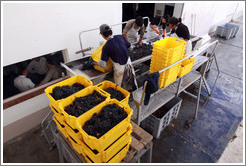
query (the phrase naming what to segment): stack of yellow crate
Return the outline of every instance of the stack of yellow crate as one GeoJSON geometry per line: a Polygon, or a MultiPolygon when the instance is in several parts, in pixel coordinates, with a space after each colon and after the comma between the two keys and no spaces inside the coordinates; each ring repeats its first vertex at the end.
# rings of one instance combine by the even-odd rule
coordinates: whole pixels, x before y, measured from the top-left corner
{"type": "MultiPolygon", "coordinates": [[[[187,43],[183,40],[171,37],[169,37],[158,41],[154,43],[153,47],[151,63],[150,68],[150,73],[158,72],[159,71],[167,67],[183,58],[186,44],[187,43]]],[[[161,73],[160,72],[159,84],[159,88],[165,87],[177,79],[180,67],[180,62],[172,67],[161,73]]]]}
{"type": "MultiPolygon", "coordinates": [[[[130,122],[133,111],[129,106],[128,103],[130,93],[122,88],[117,86],[113,83],[109,81],[105,81],[95,86],[90,86],[60,101],[58,105],[59,114],[60,116],[55,115],[53,118],[56,122],[58,128],[63,134],[70,142],[73,147],[78,153],[83,155],[87,162],[94,163],[117,163],[121,161],[126,155],[129,149],[131,141],[132,126],[131,126],[130,122]],[[115,104],[124,109],[125,113],[127,113],[127,117],[102,136],[98,138],[88,135],[83,129],[84,124],[91,119],[94,113],[100,113],[103,107],[111,104],[115,104]],[[84,97],[94,92],[92,91],[96,91],[107,99],[94,107],[78,117],[70,115],[65,111],[65,107],[73,103],[75,99],[79,97],[84,97]],[[110,94],[102,90],[109,87],[113,87],[120,91],[124,94],[126,98],[121,101],[116,100],[110,98],[110,94]]],[[[49,89],[50,91],[46,90],[47,94],[53,92],[49,89]]],[[[53,97],[49,95],[49,99],[53,97]]],[[[56,86],[54,85],[52,89],[56,86]]]]}
{"type": "Polygon", "coordinates": [[[49,99],[50,103],[51,110],[54,112],[53,119],[56,123],[58,128],[61,132],[67,139],[68,136],[65,127],[65,118],[61,111],[60,107],[59,106],[60,102],[61,102],[67,98],[56,100],[50,95],[55,87],[68,85],[71,86],[75,83],[78,83],[84,86],[85,88],[93,85],[93,83],[85,77],[80,75],[77,75],[70,78],[53,85],[45,89],[45,92],[49,99]]]}

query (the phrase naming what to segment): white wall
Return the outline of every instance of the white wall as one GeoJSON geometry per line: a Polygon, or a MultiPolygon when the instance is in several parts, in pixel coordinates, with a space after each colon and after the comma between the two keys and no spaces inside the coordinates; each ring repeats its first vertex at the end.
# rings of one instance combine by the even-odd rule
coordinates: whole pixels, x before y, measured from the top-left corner
{"type": "Polygon", "coordinates": [[[32,114],[48,106],[49,106],[49,101],[48,97],[44,94],[42,94],[25,101],[13,106],[8,108],[3,111],[3,127],[4,127],[11,124],[12,123],[26,117],[27,116],[32,114]]]}
{"type": "MultiPolygon", "coordinates": [[[[78,59],[81,55],[75,55],[76,51],[80,50],[79,38],[78,36],[80,31],[97,28],[103,23],[106,23],[110,25],[118,23],[122,21],[122,4],[117,2],[111,3],[99,3],[101,2],[83,3],[79,2],[73,3],[49,3],[45,2],[39,3],[6,3],[8,2],[2,4],[3,14],[3,66],[4,66],[36,57],[60,50],[64,49],[68,49],[69,59],[70,60],[78,59]]],[[[82,41],[84,47],[91,46],[98,46],[98,39],[103,40],[99,35],[99,30],[86,34],[82,41]]],[[[114,33],[121,33],[121,27],[120,25],[114,33]]]]}
{"type": "MultiPolygon", "coordinates": [[[[101,2],[83,3],[79,2],[73,3],[11,3],[2,3],[2,21],[3,35],[2,39],[3,47],[2,61],[4,66],[36,57],[60,50],[67,49],[68,53],[68,61],[81,58],[81,55],[75,55],[76,51],[80,50],[79,36],[79,32],[90,29],[98,28],[101,24],[106,23],[110,25],[122,22],[122,4],[117,2],[111,3],[99,3],[101,2]]],[[[49,106],[49,101],[46,95],[42,94],[25,101],[21,103],[8,108],[3,111],[3,127],[7,126],[40,110],[48,106],[49,106]]],[[[100,41],[104,40],[99,34],[99,30],[98,30],[84,34],[82,42],[84,48],[90,46],[97,47],[100,41]]],[[[113,27],[113,34],[121,34],[121,26],[113,27]]]]}
{"type": "Polygon", "coordinates": [[[179,18],[180,18],[182,13],[182,9],[184,5],[184,3],[175,3],[174,8],[173,16],[179,18]]]}
{"type": "MultiPolygon", "coordinates": [[[[216,27],[215,25],[217,25],[223,23],[228,22],[231,20],[236,8],[237,8],[238,2],[236,1],[226,2],[228,1],[222,2],[211,2],[213,1],[207,2],[203,2],[199,1],[201,2],[186,2],[184,6],[182,17],[183,21],[184,24],[187,25],[191,33],[191,34],[201,36],[214,31],[216,27]],[[192,18],[193,18],[195,22],[195,26],[194,27],[194,23],[192,27],[192,18]]],[[[242,5],[245,5],[241,3],[240,2],[239,9],[242,16],[242,9],[243,11],[242,5]]]]}

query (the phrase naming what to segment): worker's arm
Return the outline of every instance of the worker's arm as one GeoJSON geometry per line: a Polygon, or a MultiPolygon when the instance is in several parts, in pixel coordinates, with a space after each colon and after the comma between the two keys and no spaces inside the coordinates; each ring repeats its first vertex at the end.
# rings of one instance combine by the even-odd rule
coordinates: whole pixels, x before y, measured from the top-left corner
{"type": "Polygon", "coordinates": [[[163,33],[162,37],[164,38],[166,35],[166,29],[163,29],[163,33]]]}
{"type": "Polygon", "coordinates": [[[144,36],[144,32],[145,30],[144,23],[140,28],[140,38],[138,44],[140,46],[142,46],[142,41],[144,36]]]}
{"type": "Polygon", "coordinates": [[[123,30],[122,34],[125,38],[128,42],[129,41],[127,35],[128,31],[132,28],[135,21],[135,19],[131,19],[133,20],[129,20],[123,30]]]}
{"type": "Polygon", "coordinates": [[[141,35],[140,34],[140,38],[138,44],[141,48],[142,44],[143,36],[141,35]]]}
{"type": "Polygon", "coordinates": [[[46,75],[44,79],[43,79],[39,85],[42,85],[47,83],[52,79],[52,75],[53,71],[51,70],[49,70],[46,75]]]}
{"type": "Polygon", "coordinates": [[[158,29],[156,28],[151,24],[149,25],[158,35],[160,33],[158,29]]]}
{"type": "Polygon", "coordinates": [[[93,65],[97,65],[103,68],[107,66],[107,62],[109,59],[109,55],[107,47],[105,47],[105,44],[102,49],[101,60],[98,62],[93,62],[93,65]]]}
{"type": "Polygon", "coordinates": [[[102,60],[98,61],[100,62],[93,62],[94,65],[97,65],[103,68],[107,66],[107,62],[102,60]]]}
{"type": "Polygon", "coordinates": [[[123,34],[124,38],[128,41],[128,38],[126,34],[123,34]]]}

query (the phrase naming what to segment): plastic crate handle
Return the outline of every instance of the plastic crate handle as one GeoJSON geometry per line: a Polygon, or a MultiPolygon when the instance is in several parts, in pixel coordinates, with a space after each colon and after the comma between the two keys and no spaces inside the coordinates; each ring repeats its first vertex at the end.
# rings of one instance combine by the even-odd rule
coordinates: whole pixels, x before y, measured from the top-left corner
{"type": "Polygon", "coordinates": [[[71,140],[75,143],[78,144],[69,134],[68,136],[70,139],[71,140]]]}
{"type": "Polygon", "coordinates": [[[99,85],[96,86],[98,87],[102,86],[102,84],[101,82],[99,85]]]}
{"type": "Polygon", "coordinates": [[[182,40],[176,39],[177,42],[184,42],[182,40]]]}
{"type": "Polygon", "coordinates": [[[102,90],[99,91],[105,95],[107,94],[102,90]]]}

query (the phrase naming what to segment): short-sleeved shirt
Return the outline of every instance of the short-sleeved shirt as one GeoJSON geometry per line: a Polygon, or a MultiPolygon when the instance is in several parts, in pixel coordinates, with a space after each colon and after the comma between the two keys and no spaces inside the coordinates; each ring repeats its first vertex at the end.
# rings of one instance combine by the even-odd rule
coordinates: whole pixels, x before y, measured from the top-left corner
{"type": "Polygon", "coordinates": [[[190,39],[190,34],[187,26],[182,23],[179,23],[176,28],[171,31],[171,35],[172,33],[176,33],[178,37],[181,37],[188,40],[190,39]]]}
{"type": "Polygon", "coordinates": [[[30,89],[34,88],[35,84],[31,81],[32,80],[23,75],[21,75],[19,76],[14,79],[14,86],[22,92],[26,91],[30,89]]]}
{"type": "Polygon", "coordinates": [[[42,75],[46,74],[48,70],[48,67],[46,65],[46,59],[44,57],[40,57],[40,60],[38,61],[34,60],[33,59],[27,67],[28,74],[29,73],[33,73],[34,74],[36,73],[42,75]]]}
{"type": "MultiPolygon", "coordinates": [[[[136,19],[132,19],[130,20],[129,20],[123,30],[123,36],[124,34],[127,35],[128,31],[134,26],[135,22],[136,19]]],[[[145,30],[144,23],[140,28],[139,33],[140,31],[140,36],[144,36],[144,32],[145,30]]]]}
{"type": "Polygon", "coordinates": [[[113,61],[122,65],[126,64],[129,57],[128,50],[128,48],[132,45],[121,35],[116,35],[112,38],[109,38],[107,42],[103,47],[102,50],[101,60],[107,62],[109,58],[110,57],[113,61]]]}
{"type": "Polygon", "coordinates": [[[162,23],[162,17],[158,16],[157,16],[153,18],[152,18],[150,22],[151,25],[162,26],[163,29],[166,29],[166,23],[162,23]]]}

